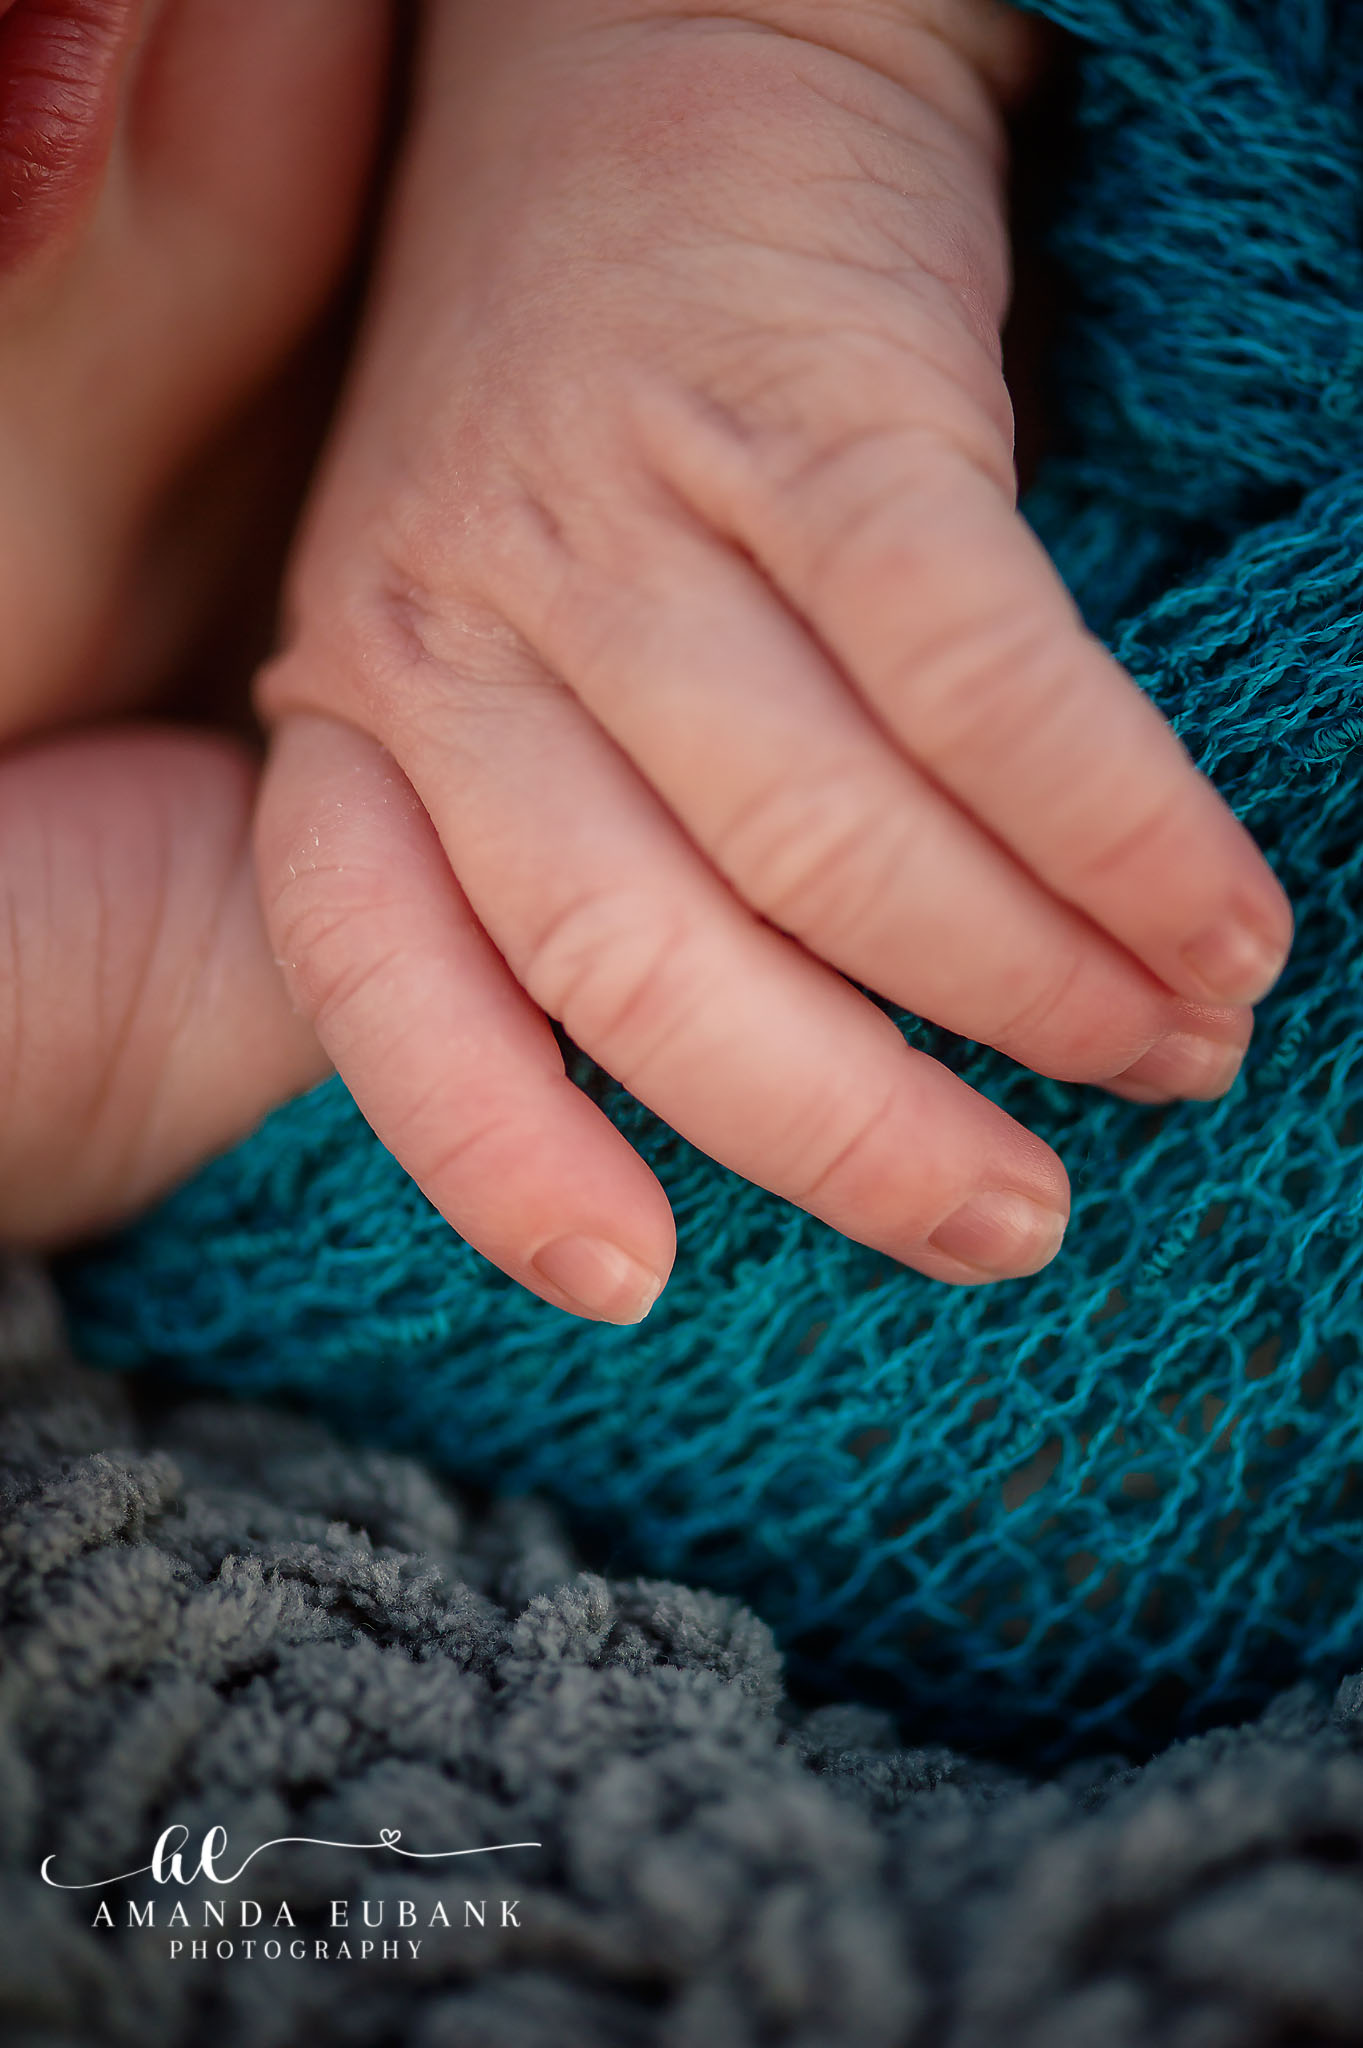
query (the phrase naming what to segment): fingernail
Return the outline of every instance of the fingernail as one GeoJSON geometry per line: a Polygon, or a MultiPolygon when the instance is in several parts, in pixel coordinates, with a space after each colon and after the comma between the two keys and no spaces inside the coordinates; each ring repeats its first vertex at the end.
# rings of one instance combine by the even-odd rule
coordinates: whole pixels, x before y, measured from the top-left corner
{"type": "Polygon", "coordinates": [[[1241,1070],[1244,1054],[1242,1048],[1193,1033],[1172,1033],[1159,1042],[1114,1079],[1114,1083],[1131,1084],[1131,1092],[1154,1101],[1181,1097],[1213,1101],[1225,1094],[1241,1070]]]}
{"type": "Polygon", "coordinates": [[[1039,1270],[1056,1254],[1066,1232],[1067,1217],[1018,1193],[998,1191],[974,1196],[945,1221],[929,1240],[930,1247],[991,1277],[1018,1277],[1039,1270]]]}
{"type": "Polygon", "coordinates": [[[548,1243],[536,1253],[530,1263],[539,1276],[583,1314],[615,1324],[637,1324],[645,1318],[663,1289],[662,1278],[611,1241],[575,1234],[548,1243]]]}
{"type": "Polygon", "coordinates": [[[1262,999],[1277,981],[1286,962],[1287,953],[1280,941],[1270,936],[1252,921],[1242,918],[1228,918],[1206,930],[1182,949],[1181,958],[1213,997],[1225,1002],[1254,1003],[1262,999]]]}

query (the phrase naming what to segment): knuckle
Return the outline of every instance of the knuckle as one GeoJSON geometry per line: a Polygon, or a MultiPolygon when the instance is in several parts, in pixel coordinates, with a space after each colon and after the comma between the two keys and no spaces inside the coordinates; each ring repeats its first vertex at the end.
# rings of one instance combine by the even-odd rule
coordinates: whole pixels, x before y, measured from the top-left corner
{"type": "Polygon", "coordinates": [[[904,425],[892,430],[879,423],[852,425],[811,449],[780,478],[778,489],[802,523],[809,525],[811,508],[818,507],[818,524],[809,530],[801,564],[802,580],[810,601],[818,607],[880,569],[887,551],[911,549],[915,529],[937,481],[942,443],[932,430],[904,425]]]}
{"type": "Polygon", "coordinates": [[[285,646],[257,675],[253,696],[259,716],[269,725],[290,711],[311,711],[350,718],[391,742],[408,730],[420,731],[433,714],[441,715],[450,702],[478,702],[538,666],[524,640],[494,598],[480,596],[462,573],[391,549],[366,576],[320,579],[291,605],[290,631],[285,646]]]}
{"type": "Polygon", "coordinates": [[[839,1206],[846,1193],[880,1181],[884,1175],[883,1136],[894,1093],[889,1087],[870,1105],[849,1106],[845,1101],[821,1108],[811,1121],[807,1112],[798,1131],[788,1143],[791,1156],[782,1180],[783,1192],[799,1206],[814,1212],[828,1206],[839,1206]]]}
{"type": "Polygon", "coordinates": [[[1092,815],[1113,821],[1066,863],[1074,885],[1087,890],[1126,869],[1142,866],[1176,830],[1182,820],[1185,790],[1163,790],[1132,817],[1125,792],[1112,791],[1111,807],[1095,802],[1092,815]]]}
{"type": "Polygon", "coordinates": [[[915,740],[936,768],[949,772],[965,764],[974,780],[982,770],[1023,770],[1041,742],[1052,746],[1074,692],[1073,659],[1053,617],[1026,607],[982,612],[970,618],[948,617],[937,632],[922,632],[898,660],[890,688],[895,698],[913,708],[915,740]]]}
{"type": "Polygon", "coordinates": [[[1030,1064],[1054,1064],[1057,1059],[1068,1068],[1077,1052],[1082,1057],[1084,1032],[1076,1027],[1075,995],[1086,971],[1084,951],[1078,946],[1060,957],[1018,1003],[1006,1013],[990,1039],[996,1048],[1012,1055],[1025,1055],[1030,1064]]]}
{"type": "Polygon", "coordinates": [[[258,671],[253,688],[254,705],[262,721],[270,726],[289,713],[302,711],[354,717],[372,725],[393,693],[397,681],[419,661],[421,649],[411,623],[410,605],[396,596],[350,588],[341,593],[320,593],[314,602],[296,606],[285,646],[258,671]]]}
{"type": "MultiPolygon", "coordinates": [[[[811,446],[806,439],[795,460],[787,459],[770,482],[793,530],[802,535],[800,580],[814,606],[844,603],[873,586],[883,589],[889,578],[906,588],[923,575],[938,551],[941,510],[958,499],[961,474],[979,473],[1010,500],[1016,488],[1006,440],[991,423],[982,428],[975,408],[961,405],[962,417],[947,422],[941,417],[845,419],[811,446]]],[[[944,396],[935,409],[939,415],[948,407],[944,396]]]]}
{"type": "Polygon", "coordinates": [[[509,1105],[498,1105],[472,1121],[460,1122],[453,1113],[447,1076],[443,1075],[431,1085],[417,1091],[385,1128],[385,1143],[426,1189],[439,1188],[445,1200],[457,1199],[453,1192],[457,1187],[491,1189],[504,1179],[507,1160],[524,1154],[526,1134],[509,1105]]]}
{"type": "Polygon", "coordinates": [[[853,768],[821,774],[816,781],[788,776],[755,792],[743,802],[716,841],[716,860],[748,901],[779,927],[801,938],[835,933],[844,941],[852,939],[863,918],[883,904],[894,874],[905,866],[906,816],[888,814],[883,798],[871,792],[865,775],[853,768]]]}
{"type": "Polygon", "coordinates": [[[265,891],[266,919],[278,961],[295,996],[322,1037],[349,1012],[369,993],[381,996],[396,977],[402,949],[391,942],[372,943],[384,925],[384,894],[376,879],[356,870],[338,868],[315,858],[302,864],[285,858],[265,891]]]}
{"type": "MultiPolygon", "coordinates": [[[[304,991],[308,1013],[319,1036],[325,1041],[340,1020],[354,1012],[367,998],[373,998],[376,1006],[390,1003],[400,983],[400,952],[395,947],[353,957],[338,945],[312,954],[301,974],[294,972],[295,983],[304,991]]],[[[336,928],[338,933],[346,927],[339,919],[336,928]]]]}
{"type": "Polygon", "coordinates": [[[577,1043],[635,1069],[652,1062],[694,1015],[698,978],[690,971],[694,950],[689,922],[677,912],[670,914],[643,892],[598,887],[571,898],[556,909],[514,968],[524,988],[546,1014],[558,1020],[577,1043]]]}

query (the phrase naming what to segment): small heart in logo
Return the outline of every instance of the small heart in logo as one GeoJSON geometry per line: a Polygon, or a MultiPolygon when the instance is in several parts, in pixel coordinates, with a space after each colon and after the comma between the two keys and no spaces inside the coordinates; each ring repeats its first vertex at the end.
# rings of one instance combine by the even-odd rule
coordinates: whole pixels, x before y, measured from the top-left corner
{"type": "Polygon", "coordinates": [[[401,1830],[386,1827],[380,1829],[380,1845],[391,1849],[401,1841],[401,1830]]]}

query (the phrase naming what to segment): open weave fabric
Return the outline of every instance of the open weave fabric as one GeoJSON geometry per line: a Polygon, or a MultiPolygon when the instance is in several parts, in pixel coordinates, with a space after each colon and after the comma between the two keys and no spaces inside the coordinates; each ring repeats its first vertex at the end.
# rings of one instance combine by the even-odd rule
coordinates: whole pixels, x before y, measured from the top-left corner
{"type": "Polygon", "coordinates": [[[85,1354],[121,1366],[155,1364],[201,1383],[300,1395],[369,1437],[422,1448],[456,1473],[505,1488],[540,1487],[610,1536],[627,1567],[698,1580],[753,1601],[809,1680],[893,1699],[921,1727],[1050,1755],[1112,1739],[1134,1746],[1250,1708],[1288,1676],[1336,1674],[1363,1659],[1363,878],[1363,9],[1351,0],[1037,0],[1080,39],[1072,156],[1052,231],[1069,298],[1056,353],[1056,436],[1028,508],[1085,610],[1259,838],[1298,908],[1296,955],[1260,1019],[1244,1075],[1223,1103],[1150,1111],[1050,1082],[906,1017],[903,1029],[1052,1143],[1071,1171],[1075,1206],[1068,1245],[1042,1276],[957,1292],[896,1268],[719,1169],[581,1060],[575,1070],[656,1169],[676,1209],[682,1249],[668,1293],[638,1331],[586,1326],[526,1297],[458,1242],[367,1131],[339,1083],[292,1104],[133,1231],[66,1269],[67,1296],[85,1354]]]}
{"type": "Polygon", "coordinates": [[[0,1305],[0,2027],[7,2048],[800,2048],[1318,2048],[1363,2042],[1363,1676],[1285,1693],[1256,1724],[1197,1738],[1138,1768],[1098,1759],[1045,1782],[971,1762],[948,1747],[904,1749],[888,1717],[859,1707],[793,1708],[768,1630],[737,1603],[679,1586],[583,1574],[549,1512],[523,1500],[482,1512],[401,1456],[341,1446],[318,1422],[202,1398],[134,1416],[118,1383],[57,1362],[37,1318],[22,1361],[12,1292],[0,1305]],[[78,1884],[142,1867],[159,1832],[178,1822],[195,1842],[219,1825],[236,1860],[281,1835],[376,1844],[387,1827],[419,1856],[479,1842],[538,1841],[540,1848],[450,1866],[292,1843],[263,1852],[237,1884],[52,1890],[38,1871],[78,1884]],[[403,1898],[413,1901],[419,1954],[359,1956],[357,1936],[391,1934],[403,1898]],[[169,1955],[171,1897],[211,1945],[206,1958],[169,1955]],[[282,1900],[290,1907],[280,1957],[262,1953],[282,1900]],[[238,1902],[249,1894],[262,1916],[248,1955],[238,1902]],[[487,1899],[483,1929],[460,1912],[462,1898],[487,1899]],[[347,1900],[345,1958],[329,1902],[347,1900]],[[130,1927],[127,1906],[156,1907],[151,1927],[130,1927]]]}

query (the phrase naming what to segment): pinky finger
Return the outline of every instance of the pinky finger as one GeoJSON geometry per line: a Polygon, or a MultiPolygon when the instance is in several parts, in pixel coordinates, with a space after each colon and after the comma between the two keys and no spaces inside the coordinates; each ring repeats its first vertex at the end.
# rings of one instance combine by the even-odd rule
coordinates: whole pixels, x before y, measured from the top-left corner
{"type": "Polygon", "coordinates": [[[665,1284],[675,1254],[675,1232],[666,1195],[646,1165],[597,1107],[569,1080],[551,1026],[515,980],[468,906],[424,809],[390,755],[353,726],[307,713],[287,717],[277,730],[258,815],[257,856],[270,932],[290,989],[377,1135],[465,1240],[528,1290],[573,1313],[617,1324],[642,1321],[665,1284]]]}

